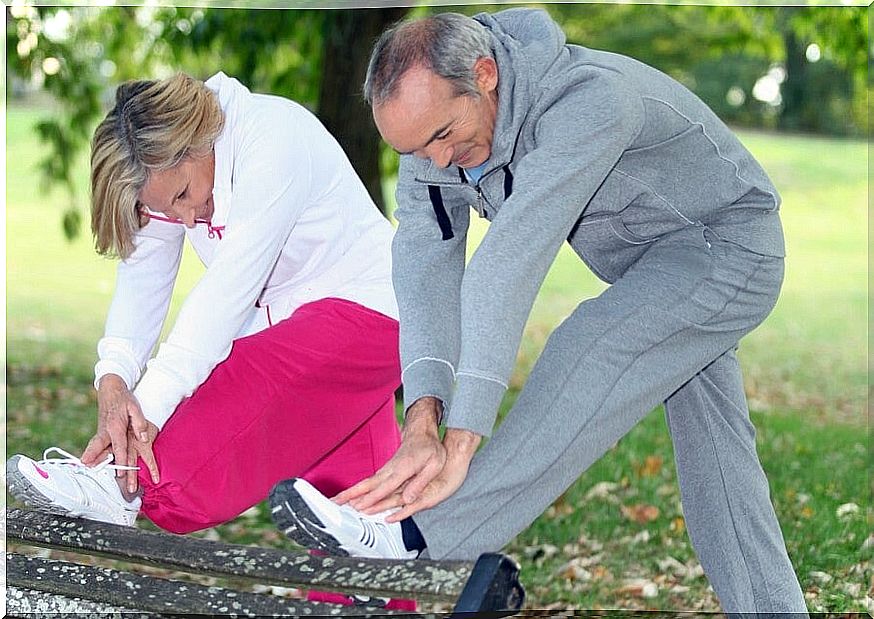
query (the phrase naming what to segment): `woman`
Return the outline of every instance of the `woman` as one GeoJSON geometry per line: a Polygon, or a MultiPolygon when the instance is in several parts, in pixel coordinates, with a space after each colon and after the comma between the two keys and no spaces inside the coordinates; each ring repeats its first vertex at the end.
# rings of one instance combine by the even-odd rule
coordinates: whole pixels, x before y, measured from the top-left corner
{"type": "Polygon", "coordinates": [[[301,475],[330,495],[376,472],[400,444],[392,396],[399,383],[396,308],[390,278],[391,225],[379,214],[338,144],[309,112],[289,100],[253,93],[221,72],[203,84],[183,74],[165,80],[131,82],[118,87],[115,107],[97,128],[92,145],[92,226],[98,253],[120,257],[117,282],[95,368],[98,403],[98,429],[80,459],[52,447],[40,462],[17,454],[6,463],[10,493],[33,507],[131,526],[139,512],[164,529],[181,534],[226,522],[261,500],[278,480],[301,475]],[[184,303],[172,330],[147,365],[166,316],[186,236],[207,269],[184,303]]]}

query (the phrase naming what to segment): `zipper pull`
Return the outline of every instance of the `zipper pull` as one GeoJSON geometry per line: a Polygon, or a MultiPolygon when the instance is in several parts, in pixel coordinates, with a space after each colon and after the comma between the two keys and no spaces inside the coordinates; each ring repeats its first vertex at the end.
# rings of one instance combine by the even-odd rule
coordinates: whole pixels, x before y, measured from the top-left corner
{"type": "Polygon", "coordinates": [[[477,195],[477,199],[476,203],[474,207],[481,219],[486,217],[486,213],[484,205],[484,198],[481,190],[478,184],[476,187],[477,195]]]}

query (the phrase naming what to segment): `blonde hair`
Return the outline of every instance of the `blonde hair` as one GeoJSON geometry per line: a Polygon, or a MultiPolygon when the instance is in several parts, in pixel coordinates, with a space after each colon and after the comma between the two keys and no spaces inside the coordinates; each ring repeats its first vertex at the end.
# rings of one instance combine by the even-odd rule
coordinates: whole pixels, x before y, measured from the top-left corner
{"type": "Polygon", "coordinates": [[[139,195],[152,172],[169,169],[179,164],[185,157],[205,155],[211,150],[224,125],[224,117],[217,98],[203,83],[182,72],[168,79],[157,81],[148,80],[127,82],[117,88],[115,105],[96,129],[92,141],[91,164],[91,225],[98,254],[127,258],[133,251],[133,236],[145,222],[140,210],[139,195]]]}

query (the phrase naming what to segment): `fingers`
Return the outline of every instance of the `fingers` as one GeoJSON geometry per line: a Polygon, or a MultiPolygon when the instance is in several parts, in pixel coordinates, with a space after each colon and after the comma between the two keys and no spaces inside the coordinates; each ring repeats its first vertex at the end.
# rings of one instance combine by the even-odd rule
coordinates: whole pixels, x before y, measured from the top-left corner
{"type": "Polygon", "coordinates": [[[379,484],[375,473],[375,475],[360,482],[343,491],[332,498],[333,501],[341,505],[346,503],[368,493],[379,484]]]}
{"type": "MultiPolygon", "coordinates": [[[[348,497],[348,502],[351,506],[360,511],[368,511],[377,503],[396,493],[406,480],[404,476],[397,473],[391,473],[384,475],[378,473],[361,484],[361,488],[357,490],[348,497]]],[[[349,489],[354,491],[355,487],[349,489]]]]}
{"type": "MultiPolygon", "coordinates": [[[[137,471],[135,470],[128,470],[126,473],[126,482],[128,490],[131,493],[136,492],[138,486],[137,471]]],[[[135,467],[137,462],[137,455],[135,449],[129,450],[127,466],[135,467]]]]}
{"type": "Polygon", "coordinates": [[[131,397],[127,403],[127,411],[131,428],[136,439],[143,443],[149,442],[148,423],[142,412],[140,407],[135,398],[131,397]]]}
{"type": "Polygon", "coordinates": [[[142,460],[145,464],[153,483],[158,484],[160,481],[160,477],[156,458],[152,447],[153,444],[150,440],[148,443],[138,445],[137,449],[142,460]]]}
{"type": "MultiPolygon", "coordinates": [[[[126,464],[128,461],[128,431],[127,424],[123,422],[117,417],[114,417],[106,423],[106,431],[108,432],[112,446],[112,450],[114,457],[114,462],[118,464],[126,464]]],[[[117,476],[121,477],[125,472],[121,470],[117,470],[117,476]]]]}
{"type": "Polygon", "coordinates": [[[108,447],[112,444],[108,434],[104,432],[99,432],[92,437],[86,447],[81,457],[83,464],[90,465],[103,459],[109,454],[108,447]]]}
{"type": "Polygon", "coordinates": [[[369,509],[363,511],[367,514],[372,514],[382,512],[394,508],[403,507],[404,503],[401,494],[396,493],[370,507],[369,509]]]}
{"type": "Polygon", "coordinates": [[[385,519],[387,523],[399,522],[404,519],[411,516],[420,511],[433,507],[449,497],[457,490],[464,478],[457,479],[458,475],[441,473],[423,491],[415,501],[404,504],[400,510],[390,515],[385,519]]]}
{"type": "Polygon", "coordinates": [[[439,475],[443,468],[443,463],[436,460],[429,460],[425,467],[416,475],[408,481],[402,492],[403,502],[406,504],[411,504],[417,501],[427,486],[439,475]]]}

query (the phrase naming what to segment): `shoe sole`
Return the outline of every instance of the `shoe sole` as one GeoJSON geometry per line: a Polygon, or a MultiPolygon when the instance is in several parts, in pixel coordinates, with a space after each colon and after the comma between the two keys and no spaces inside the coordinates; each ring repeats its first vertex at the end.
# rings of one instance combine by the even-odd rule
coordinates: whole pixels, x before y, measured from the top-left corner
{"type": "Polygon", "coordinates": [[[318,550],[334,556],[349,556],[349,554],[334,537],[317,527],[324,527],[324,523],[314,514],[306,502],[293,486],[294,480],[285,480],[276,484],[270,492],[268,499],[271,510],[271,516],[276,527],[291,540],[306,548],[318,550]]]}
{"type": "Polygon", "coordinates": [[[66,516],[70,515],[70,511],[56,503],[40,492],[20,470],[18,466],[21,456],[14,456],[6,462],[7,488],[10,494],[29,507],[45,512],[66,516]]]}

